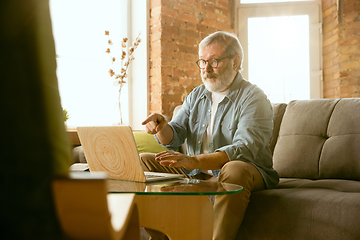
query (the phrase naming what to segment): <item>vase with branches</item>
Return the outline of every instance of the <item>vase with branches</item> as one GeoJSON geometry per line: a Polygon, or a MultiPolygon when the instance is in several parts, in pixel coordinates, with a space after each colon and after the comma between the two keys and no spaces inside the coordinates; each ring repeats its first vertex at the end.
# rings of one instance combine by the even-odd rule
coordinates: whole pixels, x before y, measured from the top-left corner
{"type": "Polygon", "coordinates": [[[127,74],[128,69],[130,64],[134,59],[133,54],[136,48],[137,48],[141,41],[140,37],[140,33],[136,38],[132,45],[128,47],[128,38],[125,37],[121,42],[121,48],[120,65],[116,57],[112,53],[111,49],[114,44],[110,38],[110,32],[105,30],[105,34],[107,37],[108,49],[107,47],[106,52],[110,57],[112,66],[108,72],[111,78],[115,77],[115,81],[113,83],[114,86],[118,86],[119,88],[118,100],[116,106],[118,107],[120,115],[120,120],[119,125],[123,124],[122,118],[121,105],[120,97],[122,88],[126,82],[127,74]]]}

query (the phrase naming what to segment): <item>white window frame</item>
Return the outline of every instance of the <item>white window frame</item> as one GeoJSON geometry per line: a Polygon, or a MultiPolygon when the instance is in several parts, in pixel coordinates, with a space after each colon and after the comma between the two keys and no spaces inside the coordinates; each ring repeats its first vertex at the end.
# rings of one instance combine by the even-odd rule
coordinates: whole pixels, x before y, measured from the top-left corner
{"type": "Polygon", "coordinates": [[[249,74],[248,70],[249,66],[248,61],[248,18],[257,17],[287,16],[294,15],[309,15],[310,33],[309,32],[310,69],[310,99],[323,98],[323,82],[322,59],[322,27],[321,4],[320,0],[314,1],[271,3],[245,4],[240,4],[240,0],[236,4],[237,13],[235,17],[235,25],[236,33],[242,45],[244,51],[243,68],[242,74],[245,79],[249,79],[249,74]]]}
{"type": "Polygon", "coordinates": [[[130,8],[129,10],[130,14],[130,24],[128,36],[132,37],[131,42],[134,41],[140,30],[141,34],[141,45],[144,45],[145,52],[136,52],[136,60],[132,61],[129,74],[130,74],[128,83],[129,85],[129,124],[133,129],[140,130],[145,128],[141,124],[147,117],[149,110],[149,105],[148,101],[149,89],[148,83],[149,75],[149,36],[148,32],[149,26],[149,0],[128,0],[130,8]]]}

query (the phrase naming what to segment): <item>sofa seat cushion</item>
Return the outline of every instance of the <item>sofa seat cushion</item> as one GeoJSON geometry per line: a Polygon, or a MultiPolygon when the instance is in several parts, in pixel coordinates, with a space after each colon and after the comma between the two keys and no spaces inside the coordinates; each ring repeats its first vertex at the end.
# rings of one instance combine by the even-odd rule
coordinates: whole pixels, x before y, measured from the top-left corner
{"type": "Polygon", "coordinates": [[[338,191],[341,192],[347,192],[360,193],[360,181],[345,180],[339,179],[330,179],[314,180],[306,179],[286,178],[281,178],[279,183],[276,187],[277,189],[290,188],[319,188],[338,191]]]}
{"type": "Polygon", "coordinates": [[[252,194],[248,208],[245,217],[238,234],[238,239],[248,240],[249,239],[255,240],[260,239],[289,240],[287,239],[298,240],[308,239],[315,240],[356,240],[360,239],[360,229],[358,225],[360,221],[360,183],[356,181],[340,180],[318,180],[314,181],[310,180],[282,179],[280,183],[276,189],[259,191],[252,194]]]}

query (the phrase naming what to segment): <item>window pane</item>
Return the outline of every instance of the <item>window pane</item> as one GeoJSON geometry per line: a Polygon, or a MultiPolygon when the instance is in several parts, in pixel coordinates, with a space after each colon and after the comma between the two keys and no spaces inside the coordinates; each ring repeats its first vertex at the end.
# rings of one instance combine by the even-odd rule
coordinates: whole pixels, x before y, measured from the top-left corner
{"type": "MultiPolygon", "coordinates": [[[[121,49],[120,44],[121,40],[127,33],[127,0],[105,0],[99,1],[77,0],[50,0],[50,10],[52,19],[53,31],[57,56],[57,73],[62,106],[68,110],[70,117],[67,122],[68,126],[91,125],[109,125],[114,124],[117,119],[116,112],[116,106],[118,95],[118,87],[113,86],[114,78],[110,78],[108,71],[112,67],[109,55],[105,53],[108,46],[107,42],[108,37],[104,35],[106,29],[110,32],[110,37],[114,44],[112,48],[113,53],[119,55],[121,49]]],[[[122,103],[127,103],[127,87],[125,83],[122,92],[122,103]]],[[[127,114],[128,110],[126,104],[123,104],[123,119],[128,118],[127,114]]]]}
{"type": "Polygon", "coordinates": [[[249,81],[256,84],[263,89],[268,96],[271,102],[288,102],[294,99],[310,99],[310,77],[309,54],[309,18],[306,14],[302,16],[292,16],[248,18],[248,27],[249,71],[249,81]]]}
{"type": "Polygon", "coordinates": [[[70,115],[70,118],[67,122],[68,126],[95,125],[112,125],[117,119],[117,110],[116,106],[118,94],[118,88],[114,87],[112,83],[112,80],[107,73],[108,69],[108,64],[103,62],[89,61],[74,59],[59,58],[57,61],[58,68],[57,72],[59,80],[66,79],[70,81],[59,81],[60,92],[62,93],[61,98],[62,106],[67,109],[70,115]]]}

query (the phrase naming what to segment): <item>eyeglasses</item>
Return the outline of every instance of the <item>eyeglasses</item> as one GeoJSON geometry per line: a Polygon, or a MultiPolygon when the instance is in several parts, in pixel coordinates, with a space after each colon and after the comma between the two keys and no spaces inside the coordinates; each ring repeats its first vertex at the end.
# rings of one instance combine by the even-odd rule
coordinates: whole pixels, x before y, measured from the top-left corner
{"type": "Polygon", "coordinates": [[[231,57],[233,56],[228,56],[220,59],[216,59],[206,60],[200,59],[196,61],[197,66],[201,69],[207,68],[206,67],[206,63],[209,63],[212,68],[214,68],[218,67],[219,62],[227,58],[231,57]]]}

